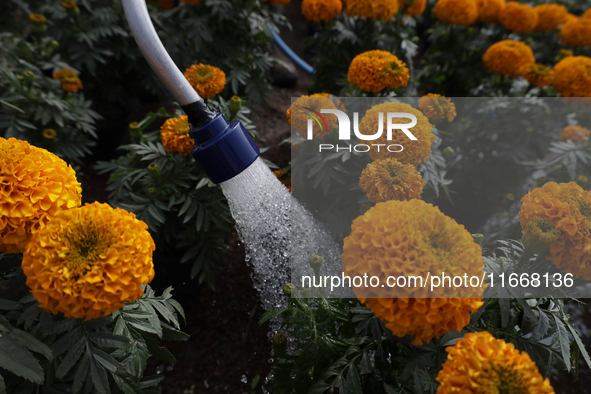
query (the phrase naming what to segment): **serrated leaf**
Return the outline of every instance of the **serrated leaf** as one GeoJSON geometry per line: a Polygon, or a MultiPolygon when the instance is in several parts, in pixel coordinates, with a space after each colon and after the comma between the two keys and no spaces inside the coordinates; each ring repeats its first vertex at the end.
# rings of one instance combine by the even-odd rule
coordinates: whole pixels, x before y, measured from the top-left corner
{"type": "Polygon", "coordinates": [[[43,370],[36,359],[23,347],[16,342],[6,337],[0,336],[0,367],[4,368],[18,376],[19,376],[35,383],[41,384],[44,379],[44,375],[43,370]]]}
{"type": "Polygon", "coordinates": [[[81,357],[85,349],[85,342],[84,338],[80,338],[70,349],[65,357],[60,364],[55,373],[57,378],[63,378],[71,369],[81,357]]]}
{"type": "Polygon", "coordinates": [[[557,328],[556,335],[558,335],[558,342],[560,346],[562,357],[568,371],[572,370],[571,369],[570,348],[570,342],[567,330],[564,324],[560,318],[555,315],[553,315],[557,328]]]}

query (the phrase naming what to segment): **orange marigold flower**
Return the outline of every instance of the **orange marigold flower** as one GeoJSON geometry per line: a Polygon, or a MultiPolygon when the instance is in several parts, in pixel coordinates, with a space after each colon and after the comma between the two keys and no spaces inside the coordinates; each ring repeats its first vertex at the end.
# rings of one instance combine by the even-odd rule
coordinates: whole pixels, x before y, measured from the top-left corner
{"type": "Polygon", "coordinates": [[[361,174],[359,182],[359,185],[369,200],[375,203],[393,200],[401,200],[420,199],[425,182],[416,168],[409,164],[403,164],[394,158],[388,158],[374,161],[368,164],[361,174]]]}
{"type": "Polygon", "coordinates": [[[59,212],[34,234],[23,255],[22,268],[27,278],[26,284],[43,309],[48,312],[54,314],[61,312],[68,318],[85,318],[85,320],[106,316],[123,307],[123,303],[137,300],[143,293],[142,285],[149,283],[154,277],[152,254],[156,247],[145,223],[137,219],[134,214],[118,208],[114,209],[107,204],[95,202],[81,207],[59,212]]]}
{"type": "Polygon", "coordinates": [[[522,66],[534,64],[535,60],[532,49],[525,43],[512,40],[504,40],[494,44],[488,48],[483,57],[484,64],[492,73],[499,73],[503,75],[519,76],[522,66]]]}
{"type": "Polygon", "coordinates": [[[591,58],[584,56],[569,56],[560,61],[554,68],[554,78],[553,87],[564,97],[591,97],[591,58]]]}
{"type": "Polygon", "coordinates": [[[274,174],[285,187],[291,192],[292,190],[291,179],[291,175],[284,169],[280,169],[272,171],[274,174]]]}
{"type": "Polygon", "coordinates": [[[519,34],[532,32],[537,25],[538,21],[538,14],[534,9],[534,8],[527,4],[523,4],[516,1],[508,1],[499,14],[499,22],[506,28],[519,34]]]}
{"type": "Polygon", "coordinates": [[[199,63],[192,66],[185,71],[184,75],[192,86],[203,99],[217,95],[224,89],[226,82],[226,74],[220,69],[213,66],[199,63]]]}
{"type": "MultiPolygon", "coordinates": [[[[521,199],[522,205],[519,215],[519,219],[524,233],[531,228],[530,223],[535,219],[547,219],[554,228],[561,234],[550,243],[546,259],[553,262],[555,266],[585,280],[591,280],[591,191],[584,191],[576,182],[564,183],[547,182],[543,187],[537,187],[521,199]]],[[[553,230],[545,224],[543,233],[548,233],[553,230]]]]}
{"type": "Polygon", "coordinates": [[[445,118],[450,124],[457,114],[455,104],[449,99],[437,94],[427,94],[419,100],[418,108],[432,121],[435,122],[445,118]]]}
{"type": "Polygon", "coordinates": [[[341,12],[342,8],[342,4],[340,0],[303,0],[302,5],[302,14],[306,19],[317,23],[321,22],[327,22],[336,18],[341,12]]]}
{"type": "Polygon", "coordinates": [[[22,253],[34,232],[52,216],[62,210],[81,206],[81,188],[74,171],[67,163],[55,155],[43,149],[32,146],[26,142],[12,138],[7,140],[0,137],[0,252],[13,253],[22,253]]]}
{"type": "MultiPolygon", "coordinates": [[[[427,0],[413,0],[411,5],[406,9],[405,14],[405,15],[410,16],[416,16],[421,15],[424,11],[426,7],[427,0]]],[[[405,0],[398,0],[399,9],[400,8],[404,8],[405,4],[405,0]]]]}
{"type": "Polygon", "coordinates": [[[47,19],[44,15],[40,14],[30,14],[29,17],[29,19],[33,24],[38,25],[42,25],[46,24],[47,20],[47,19]]]}
{"type": "Polygon", "coordinates": [[[376,93],[386,89],[393,89],[406,86],[410,77],[409,71],[405,63],[389,52],[380,50],[373,50],[357,55],[351,62],[348,72],[348,80],[351,84],[359,87],[363,90],[369,92],[376,93]]]}
{"type": "Polygon", "coordinates": [[[576,144],[583,143],[587,141],[591,135],[591,131],[579,125],[572,126],[566,126],[563,130],[560,135],[560,140],[564,142],[568,141],[572,141],[576,144]]]}
{"type": "MultiPolygon", "coordinates": [[[[414,275],[425,279],[428,272],[445,272],[451,275],[472,275],[481,276],[483,271],[483,260],[480,247],[464,227],[442,213],[438,208],[419,199],[405,201],[390,201],[378,203],[364,214],[353,221],[350,235],[345,238],[342,259],[344,274],[348,276],[360,275],[377,276],[383,284],[389,276],[396,277],[414,275]]],[[[393,288],[355,287],[354,291],[356,296],[381,319],[394,335],[401,337],[408,335],[416,336],[412,343],[417,345],[451,331],[460,331],[470,320],[470,311],[475,312],[482,304],[482,289],[467,289],[449,288],[439,291],[444,298],[429,298],[428,289],[417,287],[393,288]],[[458,298],[459,291],[474,298],[458,298]],[[395,296],[399,298],[385,298],[395,296]]]]}
{"type": "Polygon", "coordinates": [[[169,152],[177,152],[186,155],[190,154],[194,146],[194,140],[189,136],[190,128],[187,115],[181,115],[180,117],[167,119],[161,128],[161,136],[164,149],[169,152]]]}
{"type": "Polygon", "coordinates": [[[372,19],[381,19],[385,21],[391,20],[398,11],[398,0],[347,0],[345,3],[345,11],[347,15],[354,15],[362,17],[366,17],[372,19]]]}
{"type": "Polygon", "coordinates": [[[476,22],[478,17],[478,5],[476,0],[439,0],[435,6],[434,10],[438,19],[452,25],[470,25],[476,22]]]}
{"type": "Polygon", "coordinates": [[[532,64],[525,65],[520,69],[519,74],[523,77],[532,85],[540,87],[544,87],[552,84],[553,78],[553,71],[546,66],[541,64],[536,63],[532,64]]]}
{"type": "Polygon", "coordinates": [[[336,109],[335,103],[325,94],[314,94],[310,96],[303,96],[296,100],[285,113],[288,121],[294,130],[298,132],[302,137],[307,137],[308,121],[311,118],[313,127],[313,137],[320,139],[324,137],[327,133],[333,129],[337,122],[337,115],[329,114],[321,114],[324,121],[317,116],[315,112],[319,113],[323,109],[336,109]]]}
{"type": "Polygon", "coordinates": [[[200,0],[180,0],[182,4],[183,3],[191,5],[197,5],[202,1],[200,0]]]}
{"type": "Polygon", "coordinates": [[[440,384],[437,390],[437,394],[467,393],[496,393],[555,394],[548,378],[544,379],[537,367],[526,352],[521,352],[515,348],[513,344],[493,337],[488,331],[473,333],[468,333],[453,346],[447,347],[448,357],[436,379],[440,384]]]}
{"type": "Polygon", "coordinates": [[[565,22],[567,18],[568,12],[565,6],[559,4],[551,3],[536,5],[534,8],[538,15],[538,22],[533,31],[542,31],[546,32],[550,31],[554,29],[565,22]]]}
{"type": "Polygon", "coordinates": [[[566,22],[562,27],[559,33],[559,38],[564,44],[575,47],[591,46],[591,18],[578,18],[566,22]]]}
{"type": "Polygon", "coordinates": [[[581,18],[591,19],[591,8],[589,9],[587,9],[583,15],[582,14],[581,18]]]}
{"type": "Polygon", "coordinates": [[[54,80],[60,80],[62,89],[68,92],[77,93],[83,86],[79,78],[77,73],[70,69],[62,69],[58,71],[54,71],[54,80]]]}
{"type": "MultiPolygon", "coordinates": [[[[361,134],[368,135],[374,135],[379,128],[385,131],[382,134],[375,142],[375,144],[384,144],[384,149],[373,149],[369,151],[370,157],[374,160],[387,158],[395,156],[397,160],[404,164],[410,164],[416,167],[421,163],[428,160],[432,142],[435,140],[435,136],[431,134],[432,126],[426,116],[420,111],[404,103],[387,102],[382,104],[377,105],[368,110],[362,119],[359,124],[359,130],[361,134]],[[411,140],[401,131],[396,130],[392,132],[391,141],[387,137],[387,116],[381,116],[382,123],[380,126],[380,113],[387,114],[388,112],[397,113],[403,112],[415,115],[417,119],[417,124],[409,130],[418,140],[411,140]],[[404,150],[400,152],[394,153],[389,152],[385,147],[392,144],[399,144],[404,146],[404,150]]],[[[410,123],[408,118],[393,118],[392,122],[400,124],[410,123]]]]}
{"type": "Polygon", "coordinates": [[[499,19],[499,15],[505,5],[505,0],[477,0],[478,8],[478,17],[477,21],[487,23],[498,23],[499,19]]]}

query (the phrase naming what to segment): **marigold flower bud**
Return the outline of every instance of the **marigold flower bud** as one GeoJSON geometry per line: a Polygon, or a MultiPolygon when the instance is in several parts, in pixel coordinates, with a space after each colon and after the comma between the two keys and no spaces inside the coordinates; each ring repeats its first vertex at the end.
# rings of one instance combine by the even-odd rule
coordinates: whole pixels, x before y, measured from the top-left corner
{"type": "Polygon", "coordinates": [[[283,288],[283,292],[287,297],[291,297],[292,293],[292,291],[296,289],[296,288],[293,284],[289,283],[286,283],[283,288]]]}
{"type": "Polygon", "coordinates": [[[586,176],[580,175],[582,176],[577,177],[576,182],[579,186],[583,187],[583,188],[587,186],[588,182],[588,178],[586,176]]]}
{"type": "Polygon", "coordinates": [[[524,248],[536,254],[545,254],[548,250],[549,245],[560,237],[561,233],[548,218],[542,217],[535,217],[530,220],[522,237],[524,248]]]}
{"type": "Polygon", "coordinates": [[[159,177],[161,173],[161,170],[159,166],[155,163],[151,163],[148,167],[148,173],[151,177],[155,179],[159,177]]]}
{"type": "Polygon", "coordinates": [[[309,260],[310,267],[314,270],[316,276],[320,276],[320,269],[324,260],[321,257],[317,255],[313,255],[309,260]]]}
{"type": "Polygon", "coordinates": [[[53,49],[58,49],[60,45],[58,41],[54,40],[53,39],[50,43],[50,47],[53,49]]]}
{"type": "Polygon", "coordinates": [[[241,98],[239,96],[233,95],[235,96],[232,96],[229,103],[230,115],[231,118],[234,118],[239,111],[240,111],[242,104],[241,98]]]}
{"type": "Polygon", "coordinates": [[[33,72],[28,70],[27,70],[23,72],[22,77],[22,82],[29,83],[33,83],[35,80],[35,76],[33,72]]]}
{"type": "Polygon", "coordinates": [[[482,244],[484,238],[483,234],[477,233],[473,234],[471,234],[473,238],[475,243],[480,244],[482,244]]]}
{"type": "Polygon", "coordinates": [[[51,140],[56,138],[57,134],[55,130],[53,129],[47,128],[49,129],[45,129],[42,134],[44,138],[51,140]]]}
{"type": "Polygon", "coordinates": [[[139,126],[138,122],[133,122],[129,124],[130,134],[133,140],[136,141],[140,141],[142,136],[142,133],[140,129],[139,130],[139,126]]]}
{"type": "Polygon", "coordinates": [[[542,186],[548,182],[548,178],[545,176],[541,176],[535,179],[537,187],[538,186],[542,186]]]}
{"type": "Polygon", "coordinates": [[[451,147],[449,146],[445,148],[442,153],[443,153],[443,156],[447,159],[451,158],[455,153],[454,149],[451,147]]]}
{"type": "Polygon", "coordinates": [[[283,353],[286,351],[287,347],[287,342],[288,342],[287,338],[284,334],[280,333],[278,333],[273,336],[273,349],[278,353],[283,353]]]}

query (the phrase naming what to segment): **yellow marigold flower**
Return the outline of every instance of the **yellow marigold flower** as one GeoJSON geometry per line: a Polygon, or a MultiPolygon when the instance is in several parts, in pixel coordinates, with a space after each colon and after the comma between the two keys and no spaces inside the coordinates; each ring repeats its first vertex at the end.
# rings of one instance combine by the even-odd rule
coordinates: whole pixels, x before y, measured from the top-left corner
{"type": "MultiPolygon", "coordinates": [[[[353,221],[350,235],[345,238],[342,259],[344,274],[348,276],[360,275],[377,276],[383,284],[389,276],[396,277],[414,275],[425,279],[428,272],[444,272],[451,275],[482,275],[483,261],[480,247],[464,227],[442,213],[438,208],[419,199],[413,199],[408,201],[390,201],[378,203],[364,214],[353,221]]],[[[429,298],[429,289],[418,287],[374,288],[354,287],[355,295],[382,320],[394,335],[401,337],[408,335],[416,336],[412,343],[417,345],[451,331],[460,331],[470,320],[470,311],[475,312],[482,304],[482,289],[464,289],[463,296],[473,296],[473,298],[458,298],[459,288],[447,288],[440,293],[447,298],[429,298]],[[400,298],[386,298],[395,295],[400,298]]]]}
{"type": "Polygon", "coordinates": [[[75,0],[65,0],[62,2],[62,6],[66,9],[74,9],[77,5],[75,0]]]}
{"type": "Polygon", "coordinates": [[[513,344],[493,337],[489,332],[484,331],[476,333],[468,333],[453,346],[447,347],[448,357],[436,379],[440,384],[437,390],[437,394],[467,393],[492,393],[555,394],[548,378],[544,379],[537,367],[526,352],[521,352],[515,348],[513,344]]]}
{"type": "Polygon", "coordinates": [[[470,25],[476,22],[478,17],[478,5],[476,0],[439,0],[435,6],[434,10],[438,19],[452,25],[470,25]]]}
{"type": "Polygon", "coordinates": [[[226,82],[226,74],[220,69],[214,66],[198,63],[200,64],[193,65],[185,71],[184,75],[193,87],[202,98],[208,98],[217,95],[224,89],[226,82]]]}
{"type": "MultiPolygon", "coordinates": [[[[368,110],[360,122],[359,127],[360,133],[366,135],[373,135],[381,126],[383,131],[381,137],[374,141],[375,144],[384,144],[378,152],[376,147],[369,151],[370,157],[375,160],[394,157],[403,164],[410,164],[416,167],[422,162],[428,160],[431,149],[431,145],[435,138],[431,133],[432,127],[427,117],[420,111],[404,103],[387,102],[382,104],[377,105],[368,110]],[[392,133],[392,140],[387,140],[387,112],[397,113],[404,112],[414,114],[417,118],[417,124],[408,130],[418,139],[415,141],[410,139],[401,131],[394,130],[392,133]],[[393,153],[389,152],[385,147],[392,144],[399,144],[404,146],[403,152],[393,153]],[[380,119],[379,112],[384,114],[382,117],[382,125],[379,124],[380,119]]],[[[409,118],[393,118],[393,123],[409,123],[409,118]]]]}
{"type": "Polygon", "coordinates": [[[45,129],[42,134],[44,138],[49,139],[55,139],[57,135],[56,131],[53,129],[45,129]]]}
{"type": "Polygon", "coordinates": [[[183,3],[191,5],[197,5],[202,1],[200,0],[179,0],[183,3]]]}
{"type": "Polygon", "coordinates": [[[348,82],[359,87],[363,90],[369,92],[376,93],[386,89],[393,89],[403,87],[407,85],[410,75],[405,63],[389,52],[378,50],[372,50],[356,56],[351,63],[348,72],[348,82]]]}
{"type": "Polygon", "coordinates": [[[33,24],[38,25],[42,25],[46,24],[47,20],[47,19],[44,15],[40,14],[30,14],[29,17],[30,20],[33,24]]]}
{"type": "Polygon", "coordinates": [[[43,309],[48,312],[54,314],[61,312],[68,318],[85,318],[85,320],[106,316],[123,307],[123,303],[137,300],[143,293],[142,285],[149,283],[154,277],[152,254],[156,247],[145,223],[137,219],[134,214],[121,209],[114,209],[108,205],[96,202],[82,207],[59,212],[34,234],[23,255],[22,268],[27,278],[26,284],[43,309]]]}
{"type": "Polygon", "coordinates": [[[12,138],[7,140],[0,137],[0,252],[13,253],[22,253],[34,232],[52,216],[61,210],[77,207],[81,205],[81,188],[76,179],[76,175],[73,169],[61,159],[46,150],[32,146],[26,142],[12,138]]]}
{"type": "MultiPolygon", "coordinates": [[[[406,9],[405,14],[405,15],[410,16],[416,16],[421,15],[424,11],[426,7],[427,0],[413,0],[411,5],[406,9]]],[[[399,9],[400,8],[404,8],[405,4],[405,0],[398,0],[399,9]]]]}
{"type": "Polygon", "coordinates": [[[324,93],[302,96],[294,102],[286,112],[286,116],[289,123],[300,135],[307,138],[308,120],[312,120],[314,138],[322,139],[327,133],[333,129],[337,122],[337,115],[329,114],[320,114],[321,109],[337,109],[334,102],[324,93]]]}
{"type": "Polygon", "coordinates": [[[393,200],[401,200],[420,199],[425,182],[416,168],[409,164],[403,164],[394,158],[389,158],[374,161],[368,164],[361,174],[359,185],[369,200],[375,203],[393,200]]]}
{"type": "Polygon", "coordinates": [[[286,174],[285,169],[280,169],[272,171],[274,174],[287,189],[291,192],[292,190],[291,180],[291,176],[287,173],[286,174]]]}
{"type": "Polygon", "coordinates": [[[585,280],[591,280],[591,191],[585,191],[575,182],[557,184],[553,182],[547,182],[544,186],[536,188],[521,199],[522,205],[519,215],[519,219],[524,233],[528,230],[529,223],[535,218],[541,218],[548,219],[560,234],[558,238],[550,244],[546,259],[552,261],[555,266],[585,280]]]}
{"type": "Polygon", "coordinates": [[[591,97],[591,58],[584,56],[569,56],[560,61],[554,68],[554,78],[553,85],[557,92],[564,97],[591,97]]]}
{"type": "Polygon", "coordinates": [[[79,78],[77,73],[70,69],[62,69],[58,71],[54,71],[54,80],[60,80],[62,89],[68,92],[77,93],[83,86],[79,78]]]}
{"type": "Polygon", "coordinates": [[[381,19],[385,21],[391,20],[398,11],[398,0],[346,0],[345,9],[346,14],[351,16],[354,15],[361,17],[366,17],[372,19],[381,19]]]}
{"type": "Polygon", "coordinates": [[[494,44],[488,48],[483,57],[484,64],[492,73],[499,73],[503,75],[518,76],[523,66],[534,64],[535,60],[532,49],[525,43],[512,40],[504,40],[494,44]]]}
{"type": "Polygon", "coordinates": [[[562,27],[559,33],[559,38],[564,44],[575,47],[591,46],[591,18],[577,18],[579,19],[567,21],[562,27]]]}
{"type": "Polygon", "coordinates": [[[177,152],[186,155],[190,154],[194,146],[194,140],[189,136],[190,127],[187,115],[181,115],[180,117],[167,119],[161,128],[161,136],[164,149],[169,152],[177,152]]]}
{"type": "Polygon", "coordinates": [[[478,8],[478,17],[477,21],[487,23],[498,23],[499,19],[499,15],[505,5],[505,0],[477,0],[478,8]]]}
{"type": "Polygon", "coordinates": [[[302,0],[302,14],[306,19],[317,23],[321,22],[327,22],[336,18],[341,12],[342,8],[342,4],[340,0],[302,0]]]}
{"type": "Polygon", "coordinates": [[[449,99],[437,94],[427,94],[419,100],[418,108],[433,122],[443,119],[445,118],[450,124],[457,115],[455,104],[449,99]]]}
{"type": "Polygon", "coordinates": [[[579,125],[572,126],[566,126],[563,130],[560,135],[560,140],[564,142],[568,141],[572,141],[576,144],[582,143],[586,142],[591,134],[591,131],[579,125]]]}
{"type": "Polygon", "coordinates": [[[534,29],[534,31],[542,31],[546,32],[550,31],[554,29],[565,22],[567,18],[568,12],[565,6],[559,4],[551,3],[536,5],[534,8],[538,15],[538,20],[537,24],[534,29]]]}
{"type": "Polygon", "coordinates": [[[508,1],[499,14],[499,22],[507,29],[520,34],[532,32],[538,23],[538,14],[534,9],[534,8],[527,4],[523,4],[516,1],[508,1]]]}
{"type": "Polygon", "coordinates": [[[540,87],[544,87],[552,84],[553,78],[553,71],[546,66],[541,64],[536,63],[532,64],[525,65],[520,69],[519,74],[523,77],[532,85],[540,87]]]}

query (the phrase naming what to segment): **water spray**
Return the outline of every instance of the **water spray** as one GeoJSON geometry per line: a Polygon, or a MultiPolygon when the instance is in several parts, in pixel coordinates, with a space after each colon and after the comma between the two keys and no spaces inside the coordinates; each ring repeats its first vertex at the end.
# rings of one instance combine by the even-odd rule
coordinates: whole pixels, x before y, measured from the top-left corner
{"type": "MultiPolygon", "coordinates": [[[[307,263],[311,255],[321,255],[325,262],[321,268],[325,273],[341,271],[339,253],[329,234],[322,230],[309,212],[296,201],[259,156],[261,152],[239,120],[230,122],[217,110],[210,109],[189,83],[170,57],[160,40],[151,22],[145,0],[122,0],[127,20],[140,50],[150,66],[185,112],[191,125],[190,135],[195,142],[193,156],[213,182],[220,185],[228,201],[238,232],[246,247],[247,258],[254,270],[253,280],[264,308],[287,306],[282,287],[292,279],[292,262],[304,262],[295,268],[294,276],[310,273],[311,269],[307,263]]],[[[279,323],[272,324],[272,331],[279,329],[279,323]]]]}

